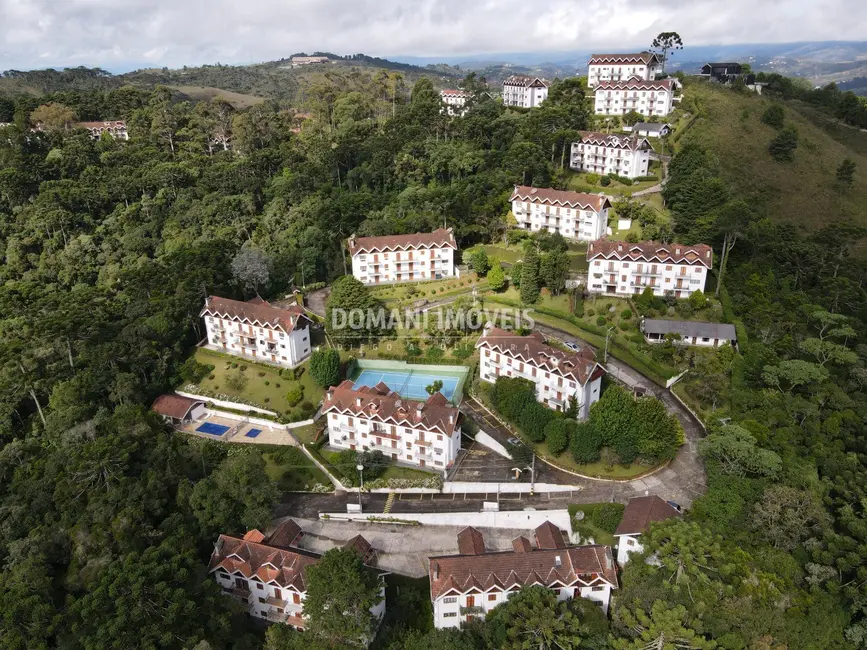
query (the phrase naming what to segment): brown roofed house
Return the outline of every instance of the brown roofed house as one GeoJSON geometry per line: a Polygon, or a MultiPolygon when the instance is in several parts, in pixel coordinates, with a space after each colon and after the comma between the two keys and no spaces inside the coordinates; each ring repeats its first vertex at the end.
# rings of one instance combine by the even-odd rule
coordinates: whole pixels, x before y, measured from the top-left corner
{"type": "Polygon", "coordinates": [[[167,420],[174,424],[178,425],[198,420],[204,417],[206,413],[205,402],[202,400],[190,398],[175,394],[164,394],[157,397],[151,406],[151,410],[160,415],[167,420]]]}
{"type": "Polygon", "coordinates": [[[615,532],[615,536],[618,540],[618,563],[624,565],[628,560],[629,553],[640,552],[644,549],[637,538],[646,532],[651,524],[682,516],[679,509],[656,495],[650,495],[630,499],[624,511],[622,519],[615,532]]]}

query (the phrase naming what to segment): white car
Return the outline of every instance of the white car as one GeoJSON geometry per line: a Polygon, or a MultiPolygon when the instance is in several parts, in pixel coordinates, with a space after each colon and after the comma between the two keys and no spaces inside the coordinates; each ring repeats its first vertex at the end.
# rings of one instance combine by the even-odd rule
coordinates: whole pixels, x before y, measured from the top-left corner
{"type": "Polygon", "coordinates": [[[571,350],[575,352],[580,352],[581,349],[579,345],[573,342],[565,342],[565,346],[571,350]]]}

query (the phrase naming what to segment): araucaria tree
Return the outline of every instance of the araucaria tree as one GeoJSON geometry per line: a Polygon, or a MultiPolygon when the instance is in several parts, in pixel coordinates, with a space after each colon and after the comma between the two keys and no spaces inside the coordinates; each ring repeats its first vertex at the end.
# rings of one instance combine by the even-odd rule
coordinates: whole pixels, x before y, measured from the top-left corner
{"type": "Polygon", "coordinates": [[[339,647],[366,647],[373,635],[376,620],[370,610],[383,600],[381,579],[375,571],[364,566],[358,554],[351,550],[335,548],[326,552],[317,564],[307,568],[307,593],[304,602],[304,614],[309,622],[309,629],[317,636],[339,647]]]}
{"type": "Polygon", "coordinates": [[[534,247],[530,247],[526,252],[521,269],[520,292],[521,301],[526,304],[534,304],[538,299],[540,294],[539,279],[539,257],[534,247]]]}
{"type": "Polygon", "coordinates": [[[652,41],[652,47],[658,51],[662,64],[662,72],[665,73],[665,66],[669,58],[674,53],[672,52],[683,48],[683,43],[681,38],[677,32],[662,32],[652,41]]]}

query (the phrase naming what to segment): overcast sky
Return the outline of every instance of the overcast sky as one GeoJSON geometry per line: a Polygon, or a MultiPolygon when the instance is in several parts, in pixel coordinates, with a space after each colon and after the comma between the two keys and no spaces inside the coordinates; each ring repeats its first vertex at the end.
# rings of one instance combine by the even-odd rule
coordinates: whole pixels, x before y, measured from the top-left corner
{"type": "Polygon", "coordinates": [[[583,50],[619,50],[648,46],[654,34],[669,30],[678,31],[687,45],[787,42],[810,40],[867,40],[867,13],[861,0],[551,0],[0,0],[0,69],[95,65],[114,70],[147,65],[173,67],[206,63],[246,63],[278,59],[300,51],[329,51],[341,54],[361,52],[372,55],[452,56],[484,53],[583,50]]]}

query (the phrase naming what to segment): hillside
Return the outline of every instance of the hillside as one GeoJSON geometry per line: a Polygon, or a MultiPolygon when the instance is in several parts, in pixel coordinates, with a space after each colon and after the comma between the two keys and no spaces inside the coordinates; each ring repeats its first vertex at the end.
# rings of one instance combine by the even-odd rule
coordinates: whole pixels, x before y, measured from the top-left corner
{"type": "Polygon", "coordinates": [[[768,144],[778,131],[760,121],[763,111],[776,100],[751,94],[739,94],[728,89],[695,82],[686,88],[687,103],[694,101],[700,116],[678,143],[695,142],[713,152],[727,181],[747,190],[752,199],[765,206],[770,216],[778,221],[789,221],[807,229],[816,229],[833,221],[848,219],[867,226],[867,133],[830,118],[818,110],[797,101],[783,102],[787,123],[795,124],[800,135],[794,162],[776,163],[768,153],[768,144]],[[835,170],[844,158],[851,158],[857,165],[854,185],[849,188],[842,187],[835,181],[835,170]]]}

